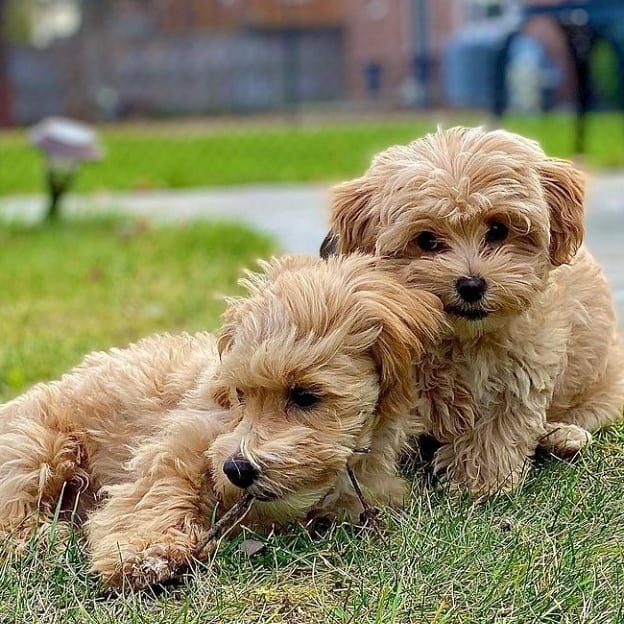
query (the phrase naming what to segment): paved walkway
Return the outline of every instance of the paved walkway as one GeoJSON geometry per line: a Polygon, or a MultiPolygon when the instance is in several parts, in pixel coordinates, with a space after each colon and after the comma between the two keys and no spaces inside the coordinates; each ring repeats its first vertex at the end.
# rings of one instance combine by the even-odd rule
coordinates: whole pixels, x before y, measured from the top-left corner
{"type": "Polygon", "coordinates": [[[624,173],[595,175],[590,181],[587,199],[586,238],[588,247],[601,263],[614,291],[614,296],[619,316],[620,325],[624,328],[624,173]]]}
{"type": "MultiPolygon", "coordinates": [[[[317,184],[296,185],[251,185],[242,187],[108,194],[100,194],[84,197],[68,197],[66,212],[105,211],[115,210],[165,221],[176,221],[200,218],[224,219],[242,221],[273,236],[285,252],[316,253],[327,230],[328,186],[317,184]]],[[[588,192],[587,227],[587,241],[590,248],[602,263],[606,273],[613,286],[620,317],[620,322],[624,324],[624,171],[613,174],[602,174],[591,177],[588,192]]],[[[43,199],[39,197],[0,197],[0,209],[3,214],[30,220],[40,218],[43,207],[43,199]]]]}

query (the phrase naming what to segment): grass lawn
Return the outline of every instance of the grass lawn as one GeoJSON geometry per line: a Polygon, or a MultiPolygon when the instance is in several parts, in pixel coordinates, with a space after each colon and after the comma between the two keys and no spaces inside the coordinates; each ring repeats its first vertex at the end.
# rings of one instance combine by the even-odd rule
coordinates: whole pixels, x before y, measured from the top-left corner
{"type": "Polygon", "coordinates": [[[104,218],[99,220],[66,220],[47,228],[0,224],[0,319],[0,398],[6,399],[36,381],[56,376],[77,362],[85,352],[126,343],[156,331],[213,329],[219,326],[223,303],[218,295],[234,293],[241,266],[254,266],[255,260],[270,253],[272,242],[242,226],[199,222],[178,228],[155,227],[143,221],[123,221],[104,218]]]}
{"type": "MultiPolygon", "coordinates": [[[[302,530],[269,539],[263,552],[251,559],[240,551],[241,538],[222,546],[211,567],[202,566],[178,587],[115,598],[102,596],[97,580],[87,574],[84,552],[79,537],[63,548],[29,552],[19,560],[0,546],[0,624],[131,623],[196,624],[221,623],[431,623],[491,624],[624,622],[624,427],[602,434],[587,454],[573,465],[547,459],[519,492],[476,506],[465,500],[454,500],[415,480],[410,511],[386,515],[385,544],[373,534],[357,535],[346,527],[335,527],[326,537],[313,540],[302,530]]],[[[216,328],[222,306],[212,295],[233,292],[239,267],[269,253],[270,242],[238,226],[194,224],[178,229],[159,229],[135,222],[103,221],[63,222],[52,228],[0,227],[0,288],[0,393],[5,400],[36,380],[52,378],[79,360],[84,351],[118,345],[153,331],[216,328]]]]}
{"type": "MultiPolygon", "coordinates": [[[[394,143],[408,142],[436,128],[439,118],[415,114],[411,117],[353,122],[307,122],[302,124],[261,126],[242,122],[237,126],[217,126],[201,122],[173,124],[174,122],[103,127],[100,132],[108,155],[102,162],[85,166],[78,177],[76,187],[77,191],[119,190],[224,185],[255,182],[330,181],[355,176],[363,171],[374,153],[394,143]]],[[[40,157],[28,143],[24,132],[0,132],[0,194],[36,192],[42,188],[42,165],[40,157]]],[[[600,114],[589,117],[587,165],[594,167],[624,166],[624,120],[614,114],[600,114]]],[[[574,117],[560,114],[535,117],[507,117],[505,127],[540,140],[549,155],[572,157],[574,117]]],[[[459,124],[473,125],[483,121],[477,115],[444,116],[444,126],[459,124]]]]}

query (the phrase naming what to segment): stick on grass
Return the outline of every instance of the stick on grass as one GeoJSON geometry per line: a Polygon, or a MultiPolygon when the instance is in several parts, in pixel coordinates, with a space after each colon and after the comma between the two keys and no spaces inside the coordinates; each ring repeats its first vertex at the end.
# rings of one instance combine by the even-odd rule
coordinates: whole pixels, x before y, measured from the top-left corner
{"type": "Polygon", "coordinates": [[[219,520],[217,520],[198,543],[193,553],[194,557],[199,559],[204,549],[212,542],[223,536],[227,531],[232,529],[235,525],[241,521],[251,508],[255,497],[249,493],[233,504],[231,508],[227,510],[219,520]]]}
{"type": "MultiPolygon", "coordinates": [[[[370,524],[381,541],[385,543],[385,538],[378,524],[377,519],[379,514],[379,510],[369,505],[366,499],[351,467],[347,466],[346,470],[352,486],[362,506],[364,520],[370,524]]],[[[369,452],[367,451],[362,451],[358,449],[356,452],[369,452]]]]}

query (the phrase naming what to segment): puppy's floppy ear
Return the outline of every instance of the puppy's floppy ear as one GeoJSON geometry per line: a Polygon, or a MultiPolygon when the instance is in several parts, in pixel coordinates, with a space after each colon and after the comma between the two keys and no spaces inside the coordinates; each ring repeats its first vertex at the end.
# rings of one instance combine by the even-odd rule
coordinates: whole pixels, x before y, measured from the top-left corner
{"type": "Polygon", "coordinates": [[[413,398],[412,366],[414,362],[424,351],[428,344],[438,336],[444,323],[441,301],[435,296],[427,292],[407,287],[398,282],[391,273],[379,272],[380,276],[366,291],[366,303],[373,320],[380,327],[378,337],[370,349],[378,368],[380,383],[380,397],[378,409],[380,414],[402,414],[411,406],[413,398]]]}
{"type": "MultiPolygon", "coordinates": [[[[229,349],[233,341],[239,316],[239,310],[242,306],[242,300],[235,298],[227,298],[228,304],[223,316],[224,321],[221,327],[215,334],[217,350],[220,357],[229,349]]],[[[218,372],[212,382],[211,396],[214,401],[224,409],[230,409],[232,406],[230,398],[230,389],[221,381],[221,376],[218,372]]]]}
{"type": "Polygon", "coordinates": [[[224,409],[231,409],[232,405],[232,402],[230,398],[230,389],[223,382],[219,374],[213,380],[211,392],[211,396],[217,405],[224,409]]]}
{"type": "Polygon", "coordinates": [[[338,253],[352,253],[358,251],[369,253],[374,253],[375,249],[376,236],[379,224],[379,215],[372,205],[373,184],[365,177],[341,183],[334,187],[331,209],[331,230],[326,240],[333,234],[338,253]]]}
{"type": "Polygon", "coordinates": [[[231,347],[240,320],[249,312],[252,305],[252,297],[263,291],[272,276],[277,275],[286,270],[304,266],[310,261],[303,256],[295,255],[291,256],[273,257],[268,261],[258,260],[260,271],[256,272],[244,269],[242,277],[238,280],[238,284],[248,291],[248,297],[225,297],[227,305],[223,315],[223,323],[220,329],[216,333],[217,348],[220,356],[231,347]]]}
{"type": "Polygon", "coordinates": [[[238,297],[228,297],[226,310],[223,315],[223,322],[221,328],[215,333],[217,349],[220,356],[229,349],[232,344],[236,331],[239,319],[241,317],[243,306],[244,308],[246,299],[238,297]]]}
{"type": "Polygon", "coordinates": [[[234,334],[234,324],[227,324],[225,322],[216,334],[216,339],[217,349],[220,356],[229,349],[232,343],[234,334]]]}
{"type": "Polygon", "coordinates": [[[325,237],[321,245],[319,250],[319,254],[321,258],[325,259],[338,253],[339,245],[339,237],[330,230],[325,237]]]}
{"type": "Polygon", "coordinates": [[[569,161],[553,158],[547,158],[538,166],[550,214],[550,246],[549,251],[551,263],[556,266],[570,262],[582,243],[584,235],[584,202],[585,180],[583,174],[569,161]]]}

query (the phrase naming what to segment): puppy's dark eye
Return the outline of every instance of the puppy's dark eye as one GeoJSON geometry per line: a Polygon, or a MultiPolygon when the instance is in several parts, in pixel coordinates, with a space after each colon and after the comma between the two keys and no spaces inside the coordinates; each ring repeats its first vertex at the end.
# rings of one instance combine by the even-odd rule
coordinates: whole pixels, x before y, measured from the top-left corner
{"type": "Polygon", "coordinates": [[[242,405],[245,401],[245,395],[243,391],[239,388],[236,388],[236,395],[238,403],[242,405]]]}
{"type": "Polygon", "coordinates": [[[434,233],[429,231],[423,231],[416,236],[416,242],[418,246],[421,250],[429,252],[433,252],[439,250],[441,244],[434,233]]]}
{"type": "Polygon", "coordinates": [[[504,241],[508,236],[509,232],[509,228],[504,224],[496,221],[489,223],[489,227],[485,237],[487,242],[491,243],[495,243],[504,241]]]}
{"type": "Polygon", "coordinates": [[[288,402],[293,405],[301,409],[308,409],[317,404],[320,400],[320,396],[316,393],[309,389],[301,387],[294,387],[289,390],[288,395],[288,402]]]}

